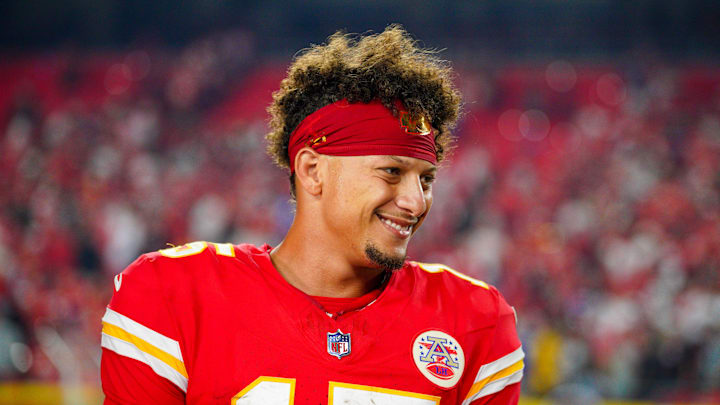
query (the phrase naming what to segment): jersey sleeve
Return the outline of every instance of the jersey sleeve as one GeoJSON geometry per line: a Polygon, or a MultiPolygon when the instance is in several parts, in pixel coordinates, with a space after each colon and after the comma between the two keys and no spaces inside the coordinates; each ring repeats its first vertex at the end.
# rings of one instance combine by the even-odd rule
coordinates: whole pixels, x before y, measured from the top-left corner
{"type": "Polygon", "coordinates": [[[102,348],[101,375],[103,390],[106,396],[105,404],[156,404],[169,405],[184,404],[188,381],[188,376],[183,359],[179,335],[173,316],[162,291],[154,256],[143,255],[114,278],[114,293],[103,317],[101,343],[102,348]]]}
{"type": "Polygon", "coordinates": [[[475,373],[473,384],[465,396],[462,405],[472,405],[491,404],[496,405],[517,404],[520,396],[520,382],[523,376],[524,362],[524,353],[516,329],[516,314],[514,310],[495,289],[491,287],[491,291],[497,295],[498,301],[498,313],[497,322],[493,331],[487,354],[483,360],[472,369],[475,373]]]}

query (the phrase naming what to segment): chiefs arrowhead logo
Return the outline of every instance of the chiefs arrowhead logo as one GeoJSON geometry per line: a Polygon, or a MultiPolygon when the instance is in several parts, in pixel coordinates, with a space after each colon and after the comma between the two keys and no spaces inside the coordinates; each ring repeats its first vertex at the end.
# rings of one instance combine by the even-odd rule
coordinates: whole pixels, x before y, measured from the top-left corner
{"type": "Polygon", "coordinates": [[[420,116],[419,118],[415,119],[412,118],[409,112],[405,111],[400,111],[400,123],[407,133],[413,135],[428,135],[432,133],[431,128],[425,116],[420,116]]]}

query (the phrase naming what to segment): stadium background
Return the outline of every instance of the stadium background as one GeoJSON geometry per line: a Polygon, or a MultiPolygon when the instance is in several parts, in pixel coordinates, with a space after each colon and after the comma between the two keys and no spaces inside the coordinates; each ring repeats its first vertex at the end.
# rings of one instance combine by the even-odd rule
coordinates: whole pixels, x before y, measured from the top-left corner
{"type": "Polygon", "coordinates": [[[99,404],[100,318],[113,289],[111,278],[140,253],[194,240],[278,243],[292,219],[286,176],[264,155],[265,108],[297,49],[322,41],[338,28],[351,32],[380,31],[390,22],[400,22],[427,47],[443,49],[443,57],[452,61],[466,105],[457,129],[458,149],[439,175],[433,213],[411,245],[412,259],[443,263],[496,285],[519,312],[519,331],[528,355],[523,404],[678,403],[720,403],[720,3],[713,1],[508,0],[467,2],[367,1],[361,6],[349,1],[279,2],[52,0],[2,2],[0,11],[0,404],[99,404]]]}

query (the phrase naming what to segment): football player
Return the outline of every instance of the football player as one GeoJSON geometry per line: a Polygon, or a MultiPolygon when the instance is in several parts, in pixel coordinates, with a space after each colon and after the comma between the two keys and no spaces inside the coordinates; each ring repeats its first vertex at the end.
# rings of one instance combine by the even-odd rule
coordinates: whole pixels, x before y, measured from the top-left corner
{"type": "Polygon", "coordinates": [[[446,156],[451,140],[450,130],[458,115],[460,96],[451,81],[451,70],[431,52],[420,49],[400,26],[391,26],[381,33],[357,38],[335,33],[325,45],[313,46],[296,58],[270,106],[269,152],[278,164],[290,172],[291,195],[296,199],[296,216],[284,240],[278,246],[198,242],[143,255],[115,278],[114,294],[102,320],[102,382],[107,404],[283,404],[406,404],[517,404],[524,356],[516,331],[516,313],[493,287],[440,264],[425,264],[405,260],[408,243],[428,215],[433,201],[433,184],[439,162],[446,156]]]}

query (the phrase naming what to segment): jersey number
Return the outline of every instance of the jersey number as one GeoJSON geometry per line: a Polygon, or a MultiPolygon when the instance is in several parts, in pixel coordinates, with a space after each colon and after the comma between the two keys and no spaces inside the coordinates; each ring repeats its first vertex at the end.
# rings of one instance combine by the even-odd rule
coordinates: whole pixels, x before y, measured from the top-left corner
{"type": "MultiPolygon", "coordinates": [[[[335,382],[330,381],[329,386],[328,400],[329,405],[342,404],[408,405],[436,405],[440,403],[440,397],[410,392],[377,387],[335,382]]],[[[231,400],[230,405],[294,405],[295,379],[263,376],[258,378],[237,394],[231,400]]]]}
{"type": "MultiPolygon", "coordinates": [[[[173,258],[181,258],[196,255],[203,252],[208,247],[208,242],[201,241],[197,241],[174,247],[165,249],[159,251],[163,256],[173,258]]],[[[233,245],[229,243],[212,243],[217,254],[221,256],[234,257],[235,255],[233,245]]]]}

